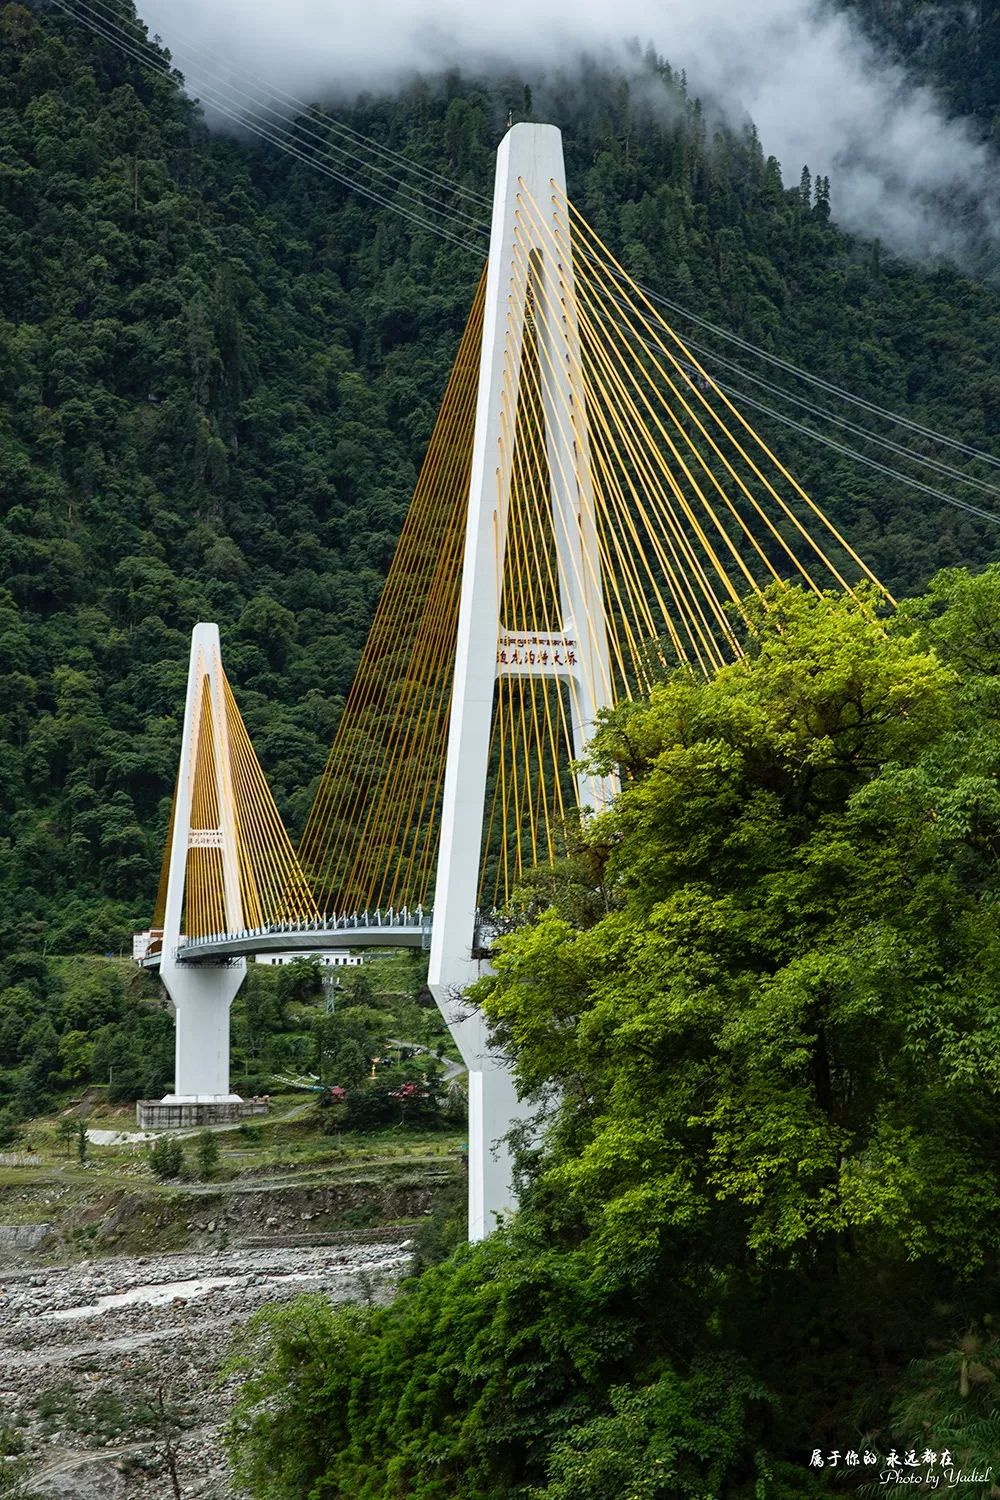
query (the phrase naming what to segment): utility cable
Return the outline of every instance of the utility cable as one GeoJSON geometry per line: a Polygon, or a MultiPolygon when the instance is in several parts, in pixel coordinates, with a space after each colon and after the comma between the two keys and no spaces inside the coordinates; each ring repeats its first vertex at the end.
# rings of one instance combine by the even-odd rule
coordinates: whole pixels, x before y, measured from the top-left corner
{"type": "MultiPolygon", "coordinates": [[[[289,131],[283,131],[253,108],[260,100],[249,100],[249,110],[233,104],[234,90],[228,89],[230,100],[217,98],[213,90],[227,85],[209,79],[209,89],[201,89],[206,101],[222,115],[299,160],[407,219],[412,223],[475,254],[482,254],[479,245],[470,244],[445,224],[435,224],[404,205],[396,203],[323,160],[323,156],[343,165],[346,158],[331,149],[332,143],[324,142],[325,150],[306,155],[289,131]]],[[[649,298],[701,328],[797,378],[803,380],[890,423],[994,467],[1000,467],[1000,458],[851,392],[833,382],[816,375],[693,312],[641,282],[634,284],[649,298]]],[[[50,0],[53,5],[154,72],[169,77],[173,70],[137,50],[140,40],[106,16],[94,13],[93,4],[110,10],[106,0],[50,0]]],[[[412,170],[427,180],[485,205],[487,200],[440,174],[435,174],[307,105],[311,119],[350,134],[351,140],[383,155],[401,169],[412,170]]],[[[841,454],[940,498],[941,494],[874,461],[847,445],[821,439],[841,454]]],[[[980,489],[988,489],[980,479],[950,469],[939,460],[903,449],[899,455],[980,489]]],[[[851,425],[818,407],[814,413],[869,441],[894,449],[902,447],[881,435],[851,425]]],[[[468,214],[445,211],[445,217],[462,229],[461,216],[465,218],[478,237],[488,235],[487,222],[477,223],[468,214]]],[[[797,429],[794,423],[763,403],[755,402],[755,409],[774,416],[794,429],[812,435],[810,428],[797,429]]],[[[769,384],[765,386],[773,394],[798,406],[803,403],[792,393],[769,384]]],[[[302,104],[294,96],[265,84],[272,96],[285,98],[289,103],[302,104]]],[[[439,199],[419,200],[430,212],[443,207],[439,199]]],[[[362,160],[363,170],[380,170],[349,152],[346,159],[362,160]]],[[[759,377],[745,370],[742,376],[764,386],[759,377]]],[[[413,192],[396,178],[390,178],[412,198],[413,192]]],[[[697,349],[722,362],[722,357],[701,347],[697,349]]],[[[181,42],[180,46],[203,52],[193,44],[181,42]]],[[[256,78],[244,70],[233,69],[244,77],[256,78]]],[[[957,503],[953,497],[944,497],[947,503],[957,503]]],[[[148,42],[141,44],[151,48],[155,45],[148,42]]]]}

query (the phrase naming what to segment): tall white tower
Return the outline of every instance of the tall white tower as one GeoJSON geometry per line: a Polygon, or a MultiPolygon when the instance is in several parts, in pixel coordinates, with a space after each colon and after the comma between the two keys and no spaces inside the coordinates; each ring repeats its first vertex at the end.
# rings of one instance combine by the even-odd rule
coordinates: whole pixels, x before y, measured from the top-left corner
{"type": "MultiPolygon", "coordinates": [[[[593,732],[598,711],[612,700],[608,646],[594,510],[571,251],[564,214],[565,176],[560,131],[549,125],[515,124],[498,150],[480,369],[428,982],[469,1069],[469,1238],[480,1240],[513,1205],[510,1156],[501,1139],[524,1111],[505,1061],[491,1051],[483,1017],[461,1001],[462,994],[485,970],[473,955],[491,731],[497,677],[528,669],[506,664],[506,623],[500,615],[512,477],[513,437],[525,336],[527,276],[549,315],[535,321],[535,333],[547,373],[541,398],[563,639],[573,642],[573,664],[531,664],[532,674],[563,677],[569,698],[575,754],[579,758],[593,732]]],[[[614,793],[611,781],[578,777],[580,804],[599,812],[614,793]]]]}

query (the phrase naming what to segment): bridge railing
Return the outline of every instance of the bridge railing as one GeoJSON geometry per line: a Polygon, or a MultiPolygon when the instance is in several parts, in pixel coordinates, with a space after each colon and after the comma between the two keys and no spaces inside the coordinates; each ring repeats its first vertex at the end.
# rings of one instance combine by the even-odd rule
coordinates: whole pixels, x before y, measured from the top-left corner
{"type": "MultiPolygon", "coordinates": [[[[328,932],[371,931],[423,931],[429,935],[433,920],[433,910],[420,906],[390,907],[351,912],[304,922],[287,921],[198,936],[181,935],[177,951],[179,956],[187,947],[198,947],[286,935],[307,938],[328,932]]],[[[496,941],[518,924],[507,914],[493,908],[476,912],[473,946],[474,955],[486,955],[495,945],[496,941]]]]}
{"type": "Polygon", "coordinates": [[[287,934],[306,938],[333,931],[369,930],[396,931],[431,931],[432,911],[421,906],[390,907],[371,909],[303,922],[291,921],[273,923],[242,929],[199,936],[181,935],[177,950],[179,957],[186,948],[208,946],[287,934]]]}
{"type": "MultiPolygon", "coordinates": [[[[353,931],[384,934],[421,932],[424,946],[429,946],[434,911],[419,905],[414,907],[404,906],[361,910],[303,922],[277,922],[231,931],[195,936],[182,934],[173,954],[176,959],[183,959],[186,949],[198,950],[236,943],[252,943],[254,939],[272,939],[286,936],[302,940],[304,945],[325,933],[353,931]]],[[[475,958],[488,959],[500,938],[519,924],[517,919],[507,912],[491,908],[476,911],[471,953],[475,958]]],[[[158,930],[137,935],[135,957],[140,963],[159,955],[162,947],[162,933],[158,930]]]]}

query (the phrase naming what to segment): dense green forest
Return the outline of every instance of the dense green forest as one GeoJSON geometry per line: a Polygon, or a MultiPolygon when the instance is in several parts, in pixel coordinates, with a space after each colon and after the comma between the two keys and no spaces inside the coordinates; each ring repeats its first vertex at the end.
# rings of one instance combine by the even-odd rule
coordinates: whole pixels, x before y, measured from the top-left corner
{"type": "MultiPolygon", "coordinates": [[[[156,76],[49,6],[0,3],[0,785],[0,948],[117,951],[149,918],[177,753],[188,630],[199,617],[219,620],[228,670],[260,757],[293,833],[300,828],[390,556],[480,268],[474,256],[264,144],[210,133],[173,78],[156,76]]],[[[942,268],[926,273],[843,235],[831,221],[827,183],[787,188],[754,134],[713,129],[666,64],[646,56],[633,79],[592,67],[586,77],[419,81],[397,97],[359,100],[343,118],[418,163],[488,193],[494,152],[511,110],[563,125],[571,193],[638,276],[694,309],[842,383],[981,447],[995,448],[1000,427],[1000,299],[987,287],[942,268]]],[[[943,564],[982,564],[994,554],[995,529],[780,430],[767,434],[889,585],[912,592],[943,564]]]]}
{"type": "MultiPolygon", "coordinates": [[[[252,965],[232,1011],[230,1072],[233,1084],[244,1096],[270,1093],[282,1079],[309,1077],[326,1089],[338,1089],[334,1109],[326,1096],[318,1127],[360,1129],[399,1121],[399,1089],[406,1084],[420,1085],[408,1113],[415,1118],[437,1117],[447,1105],[454,1115],[456,1104],[439,1082],[437,1060],[409,1057],[370,1076],[373,1057],[384,1056],[390,1037],[401,1034],[422,1045],[443,1051],[443,1023],[424,985],[420,956],[415,955],[343,971],[332,994],[325,991],[318,963],[301,959],[284,966],[252,965]]],[[[77,956],[67,959],[21,950],[0,958],[0,985],[4,998],[0,1019],[0,1147],[20,1137],[25,1122],[56,1109],[94,1085],[110,1104],[163,1095],[174,1081],[174,1017],[156,976],[123,960],[77,956]]]]}
{"type": "MultiPolygon", "coordinates": [[[[886,583],[907,600],[890,620],[790,590],[749,608],[748,662],[705,684],[679,673],[608,718],[593,752],[627,787],[566,864],[531,884],[479,998],[549,1129],[518,1142],[522,1211],[484,1245],[449,1247],[388,1306],[335,1307],[315,1298],[258,1315],[233,1359],[247,1377],[232,1420],[233,1462],[250,1492],[276,1500],[612,1500],[792,1500],[842,1490],[883,1494],[864,1455],[930,1451],[972,1468],[1000,1452],[998,1315],[1000,668],[995,528],[765,423],[766,434],[886,583]]],[[[198,618],[219,620],[227,667],[256,748],[292,831],[300,829],[381,586],[480,269],[478,257],[259,142],[210,130],[175,78],[151,73],[46,3],[0,3],[0,1131],[95,1078],[123,1099],[169,1082],[171,1018],[151,979],[109,958],[63,962],[79,950],[114,955],[149,918],[178,747],[188,632],[198,618]]],[[[468,187],[489,192],[494,152],[511,112],[563,126],[571,195],[635,275],[697,313],[968,444],[1000,454],[1000,298],[991,281],[903,263],[835,226],[836,186],[791,163],[790,187],[754,132],[717,127],[664,60],[638,54],[631,74],[590,65],[564,77],[432,78],[341,111],[350,126],[468,187]]],[[[315,973],[254,974],[234,1012],[234,1077],[249,1091],[280,1069],[305,1067],[357,1084],[387,1021],[360,991],[332,1018],[317,1005],[315,973]]],[[[992,130],[993,18],[962,9],[912,59],[992,130]]],[[[906,45],[918,8],[858,2],[868,25],[906,45]]],[[[376,1109],[378,1089],[335,1109],[376,1109]]]]}
{"type": "Polygon", "coordinates": [[[726,668],[707,686],[679,672],[644,701],[619,707],[594,741],[597,764],[625,776],[615,807],[593,823],[577,861],[546,881],[544,911],[506,939],[477,995],[547,1128],[520,1141],[521,1207],[510,1227],[422,1272],[388,1308],[332,1308],[318,1297],[256,1315],[235,1358],[246,1377],[231,1428],[237,1472],[252,1493],[273,1500],[613,1500],[793,1500],[829,1493],[884,1494],[897,1475],[929,1474],[961,1500],[986,1500],[998,1455],[1000,1177],[1000,879],[1000,567],[976,577],[951,569],[884,627],[846,601],[785,590],[756,614],[748,664],[726,668]]]}

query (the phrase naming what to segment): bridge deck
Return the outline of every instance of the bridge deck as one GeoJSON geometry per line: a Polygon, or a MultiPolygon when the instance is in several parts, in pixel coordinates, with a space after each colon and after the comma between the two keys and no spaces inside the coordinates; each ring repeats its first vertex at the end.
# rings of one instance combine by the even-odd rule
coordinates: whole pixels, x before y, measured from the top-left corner
{"type": "MultiPolygon", "coordinates": [[[[222,934],[202,939],[183,941],[177,952],[178,959],[187,962],[209,962],[259,954],[338,950],[361,948],[429,948],[431,930],[430,921],[418,923],[369,923],[352,926],[321,926],[295,927],[236,934],[222,934]]],[[[161,953],[153,953],[143,960],[145,967],[159,968],[161,953]]]]}
{"type": "MultiPolygon", "coordinates": [[[[384,914],[378,912],[305,925],[284,925],[230,934],[220,934],[197,939],[183,938],[175,956],[184,963],[223,963],[236,958],[267,954],[315,952],[361,948],[403,949],[429,949],[432,929],[432,914],[426,910],[420,913],[392,911],[384,914]]],[[[473,958],[488,958],[503,927],[496,912],[477,913],[471,948],[473,958]]],[[[156,950],[138,960],[143,967],[160,969],[162,950],[156,950]]]]}
{"type": "Polygon", "coordinates": [[[361,947],[429,947],[431,930],[428,923],[420,925],[385,924],[338,928],[299,928],[253,935],[226,936],[184,943],[178,955],[186,961],[263,953],[279,953],[307,949],[311,951],[340,950],[361,947]]]}

